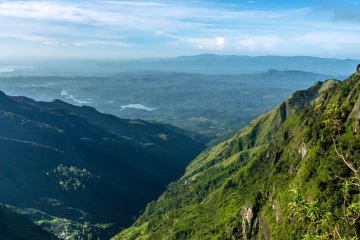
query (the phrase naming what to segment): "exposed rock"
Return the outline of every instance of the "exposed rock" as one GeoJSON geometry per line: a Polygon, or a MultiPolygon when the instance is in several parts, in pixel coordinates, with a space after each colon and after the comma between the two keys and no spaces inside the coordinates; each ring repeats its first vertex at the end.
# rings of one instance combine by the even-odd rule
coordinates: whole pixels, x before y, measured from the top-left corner
{"type": "Polygon", "coordinates": [[[356,76],[360,76],[360,64],[358,64],[356,68],[356,74],[355,72],[356,76]]]}
{"type": "Polygon", "coordinates": [[[307,147],[305,143],[303,141],[299,148],[298,152],[300,155],[303,160],[307,155],[307,147]]]}
{"type": "Polygon", "coordinates": [[[354,131],[355,133],[359,131],[360,129],[360,97],[359,97],[351,113],[350,112],[350,116],[353,116],[355,118],[354,121],[354,131]]]}
{"type": "Polygon", "coordinates": [[[251,227],[253,218],[254,215],[253,210],[251,206],[246,206],[242,209],[241,214],[241,216],[243,221],[242,222],[242,227],[243,239],[248,239],[248,236],[251,231],[251,227]]]}
{"type": "Polygon", "coordinates": [[[276,200],[275,199],[272,203],[272,208],[275,214],[276,223],[279,223],[281,219],[281,214],[280,210],[278,206],[278,204],[276,200]]]}
{"type": "Polygon", "coordinates": [[[288,173],[290,176],[293,175],[295,168],[293,164],[289,167],[288,173]]]}
{"type": "Polygon", "coordinates": [[[271,240],[271,232],[268,223],[266,219],[262,214],[259,219],[259,230],[258,235],[259,237],[257,239],[271,240]]]}

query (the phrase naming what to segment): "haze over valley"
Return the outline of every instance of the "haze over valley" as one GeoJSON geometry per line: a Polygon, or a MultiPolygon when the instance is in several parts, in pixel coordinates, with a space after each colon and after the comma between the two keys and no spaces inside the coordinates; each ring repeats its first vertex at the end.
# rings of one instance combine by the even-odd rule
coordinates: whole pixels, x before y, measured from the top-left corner
{"type": "MultiPolygon", "coordinates": [[[[317,81],[340,76],[338,75],[318,74],[294,70],[279,71],[265,68],[271,65],[271,59],[261,72],[245,74],[204,74],[140,70],[136,71],[121,72],[110,76],[94,77],[79,76],[73,77],[47,76],[7,77],[1,78],[0,87],[4,92],[10,95],[25,95],[37,100],[48,101],[59,99],[75,105],[86,105],[94,107],[103,112],[126,118],[136,118],[157,121],[170,124],[203,134],[210,138],[218,137],[228,133],[232,133],[250,122],[253,118],[277,105],[295,90],[307,88],[317,81]]],[[[182,64],[192,67],[192,60],[187,61],[183,60],[182,64]]],[[[323,59],[323,68],[330,69],[332,64],[325,68],[327,60],[323,59]]],[[[228,62],[219,56],[218,62],[228,62]]]]}
{"type": "Polygon", "coordinates": [[[360,237],[360,53],[359,0],[307,1],[223,0],[150,0],[71,1],[67,0],[1,0],[0,8],[0,240],[251,240],[315,239],[354,240],[360,237]]]}

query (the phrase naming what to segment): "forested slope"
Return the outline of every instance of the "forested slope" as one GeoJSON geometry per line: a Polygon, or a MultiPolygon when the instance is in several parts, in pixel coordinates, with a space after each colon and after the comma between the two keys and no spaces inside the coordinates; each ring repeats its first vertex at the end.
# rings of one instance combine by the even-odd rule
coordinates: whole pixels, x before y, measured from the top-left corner
{"type": "Polygon", "coordinates": [[[317,83],[308,90],[296,92],[276,108],[255,119],[250,125],[239,131],[234,137],[203,153],[190,163],[184,176],[169,185],[166,192],[156,201],[151,202],[133,226],[123,231],[113,239],[302,239],[324,239],[357,238],[356,234],[360,231],[359,219],[360,205],[359,185],[360,143],[359,139],[360,101],[360,77],[354,74],[342,82],[331,80],[317,83]]]}
{"type": "Polygon", "coordinates": [[[0,150],[1,154],[0,177],[0,201],[16,207],[19,212],[27,215],[34,221],[58,236],[80,239],[108,238],[122,228],[131,224],[134,218],[146,205],[150,201],[154,199],[164,190],[166,185],[181,175],[187,165],[204,147],[203,143],[193,139],[184,131],[169,125],[139,120],[120,119],[111,115],[101,113],[90,107],[76,107],[58,100],[51,102],[39,102],[23,97],[10,97],[0,91],[0,150]]]}

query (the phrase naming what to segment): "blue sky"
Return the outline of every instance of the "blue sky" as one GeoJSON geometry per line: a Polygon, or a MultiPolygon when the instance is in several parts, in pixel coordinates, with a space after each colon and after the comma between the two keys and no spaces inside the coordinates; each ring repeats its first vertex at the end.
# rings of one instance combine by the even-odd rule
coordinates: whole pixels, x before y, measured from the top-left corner
{"type": "Polygon", "coordinates": [[[67,0],[51,1],[13,1],[1,0],[0,5],[0,59],[41,57],[62,58],[130,58],[167,57],[207,53],[245,55],[284,55],[289,56],[298,55],[360,59],[360,0],[339,1],[331,0],[276,1],[266,0],[225,0],[221,1],[209,0],[151,0],[147,1],[113,0],[98,1],[94,0],[71,1],[67,0]]]}

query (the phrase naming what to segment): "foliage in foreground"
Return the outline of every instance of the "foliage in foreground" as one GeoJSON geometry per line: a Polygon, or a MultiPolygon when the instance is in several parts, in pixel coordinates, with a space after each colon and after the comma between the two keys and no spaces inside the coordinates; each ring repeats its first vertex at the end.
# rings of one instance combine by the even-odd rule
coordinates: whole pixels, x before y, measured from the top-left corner
{"type": "MultiPolygon", "coordinates": [[[[325,124],[325,128],[328,132],[333,144],[336,155],[348,168],[351,172],[350,177],[346,179],[338,176],[334,177],[340,179],[342,184],[341,189],[343,200],[340,211],[335,212],[333,207],[320,202],[316,199],[305,199],[297,188],[293,187],[290,191],[292,195],[292,200],[289,204],[290,209],[298,220],[299,224],[302,224],[304,229],[306,229],[306,233],[302,238],[307,239],[358,239],[358,231],[360,223],[360,174],[359,176],[360,167],[356,167],[353,161],[349,159],[349,154],[345,155],[340,144],[342,128],[338,110],[338,105],[333,103],[326,109],[322,115],[318,117],[323,119],[322,123],[325,124]]],[[[322,106],[320,104],[315,107],[318,112],[322,106]]]]}

